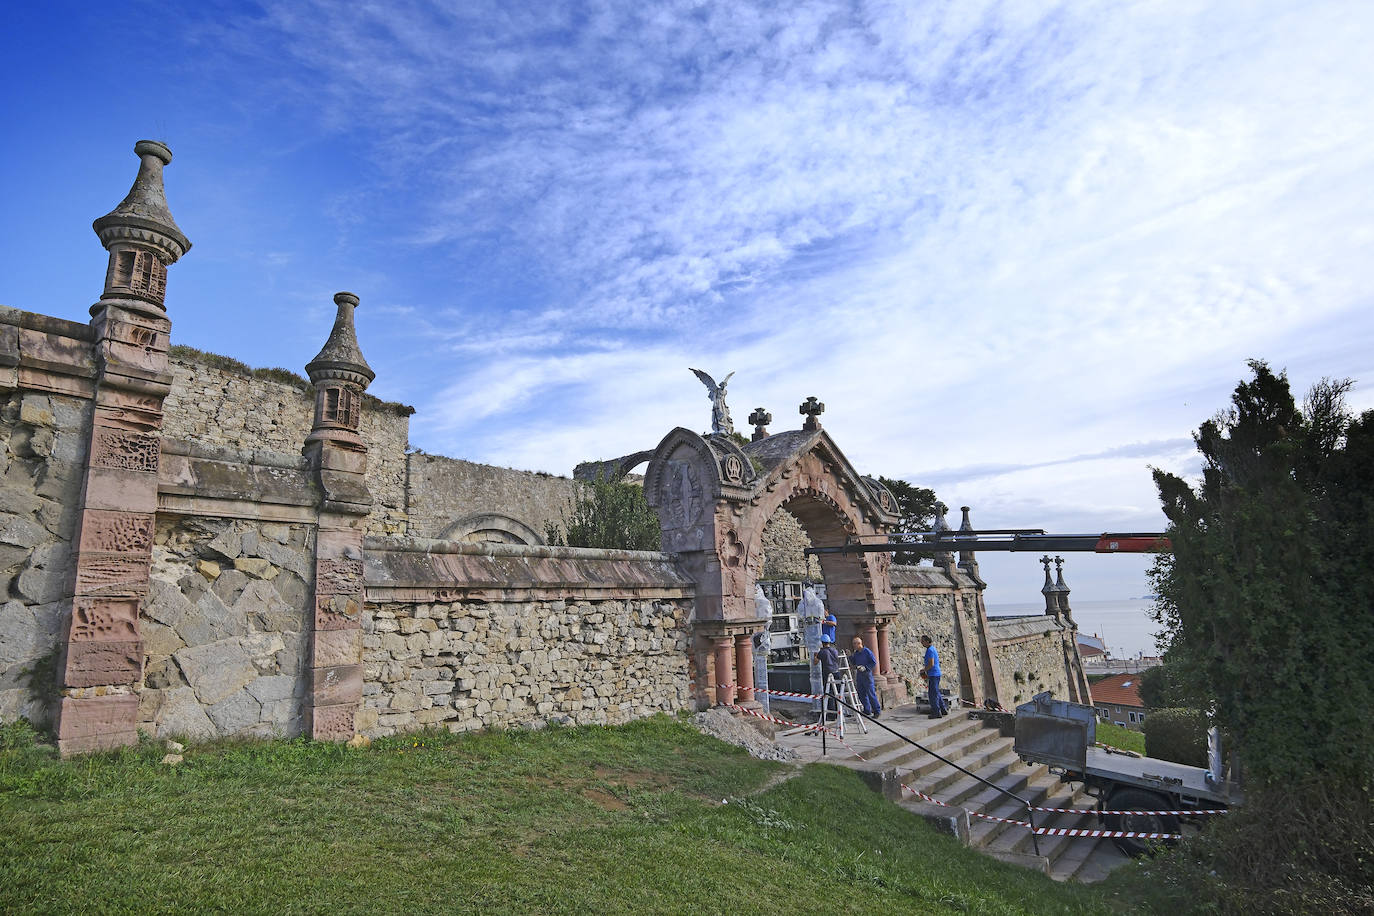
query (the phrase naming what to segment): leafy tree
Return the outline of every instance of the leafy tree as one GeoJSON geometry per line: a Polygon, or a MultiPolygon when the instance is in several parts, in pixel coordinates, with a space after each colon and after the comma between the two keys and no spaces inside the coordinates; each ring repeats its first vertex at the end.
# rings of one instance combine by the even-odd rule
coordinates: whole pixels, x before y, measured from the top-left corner
{"type": "Polygon", "coordinates": [[[1161,470],[1154,471],[1174,550],[1158,559],[1151,573],[1178,698],[1206,711],[1233,736],[1247,771],[1245,815],[1255,818],[1230,817],[1218,869],[1257,894],[1254,901],[1299,899],[1284,895],[1283,882],[1301,884],[1310,904],[1316,887],[1374,902],[1374,857],[1364,854],[1374,842],[1369,791],[1374,778],[1374,538],[1374,410],[1354,418],[1343,403],[1351,381],[1322,380],[1298,408],[1284,373],[1275,375],[1264,362],[1252,361],[1253,378],[1236,386],[1231,408],[1203,424],[1194,436],[1204,464],[1197,487],[1161,470]],[[1265,823],[1280,812],[1291,812],[1293,824],[1265,823]],[[1315,809],[1317,798],[1343,802],[1315,809]]]}
{"type": "Polygon", "coordinates": [[[1180,704],[1182,697],[1177,685],[1174,672],[1166,660],[1166,664],[1147,669],[1138,676],[1138,692],[1143,705],[1150,709],[1162,709],[1176,707],[1180,704]]]}
{"type": "Polygon", "coordinates": [[[657,515],[648,503],[642,487],[632,483],[600,477],[582,486],[580,496],[570,501],[561,524],[545,523],[546,542],[553,545],[609,549],[660,550],[661,532],[657,515]]]}
{"type": "MultiPolygon", "coordinates": [[[[929,530],[933,526],[936,516],[937,497],[933,490],[928,488],[918,487],[904,480],[879,476],[879,482],[888,488],[897,500],[900,510],[901,519],[898,529],[903,532],[913,532],[929,530]]],[[[921,554],[909,552],[897,552],[894,557],[894,562],[900,564],[916,564],[923,558],[921,554]]]]}

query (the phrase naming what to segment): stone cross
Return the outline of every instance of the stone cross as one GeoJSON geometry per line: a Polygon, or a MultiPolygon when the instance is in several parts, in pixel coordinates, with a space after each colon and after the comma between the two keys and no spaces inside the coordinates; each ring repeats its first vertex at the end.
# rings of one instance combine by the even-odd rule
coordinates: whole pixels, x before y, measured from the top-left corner
{"type": "Polygon", "coordinates": [[[825,405],[814,396],[809,396],[804,403],[799,406],[799,413],[808,417],[802,426],[804,430],[811,431],[820,429],[819,415],[825,411],[825,405]]]}
{"type": "Polygon", "coordinates": [[[768,432],[766,426],[772,422],[772,415],[761,407],[757,407],[748,417],[748,422],[754,425],[755,427],[751,441],[757,441],[768,436],[768,432]]]}

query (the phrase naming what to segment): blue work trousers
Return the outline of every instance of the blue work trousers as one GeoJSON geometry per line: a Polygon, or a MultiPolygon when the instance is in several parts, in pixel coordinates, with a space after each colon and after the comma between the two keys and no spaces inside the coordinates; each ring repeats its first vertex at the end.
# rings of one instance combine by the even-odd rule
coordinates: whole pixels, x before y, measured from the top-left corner
{"type": "Polygon", "coordinates": [[[859,701],[863,712],[870,716],[877,716],[881,709],[876,692],[874,679],[872,673],[860,671],[856,676],[856,686],[859,696],[859,701]]]}
{"type": "Polygon", "coordinates": [[[928,700],[930,707],[931,715],[944,715],[948,713],[948,708],[939,690],[940,676],[932,676],[928,678],[928,700]]]}

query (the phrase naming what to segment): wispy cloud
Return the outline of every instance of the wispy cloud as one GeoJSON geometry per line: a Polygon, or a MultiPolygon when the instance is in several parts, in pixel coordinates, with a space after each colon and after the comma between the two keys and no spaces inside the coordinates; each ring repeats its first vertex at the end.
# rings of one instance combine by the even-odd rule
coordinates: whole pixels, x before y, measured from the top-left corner
{"type": "MultiPolygon", "coordinates": [[[[739,373],[731,387],[737,420],[758,404],[772,409],[779,429],[795,424],[795,404],[814,393],[829,405],[823,421],[862,470],[907,476],[1010,517],[1057,510],[1070,520],[1101,506],[1127,517],[1157,517],[1146,462],[1185,467],[1189,431],[1221,406],[1249,356],[1291,367],[1299,391],[1321,374],[1360,374],[1373,351],[1374,117],[1373,10],[1342,2],[1055,4],[858,2],[602,2],[589,5],[407,2],[356,5],[270,0],[256,18],[207,15],[194,28],[208,74],[254,73],[233,103],[291,123],[278,157],[283,167],[312,142],[345,150],[359,163],[327,212],[341,254],[386,292],[385,320],[365,346],[389,395],[419,402],[412,435],[424,448],[565,473],[577,460],[644,449],[672,426],[705,427],[708,408],[686,365],[739,373]]],[[[1366,386],[1351,401],[1374,405],[1366,386]]]]}

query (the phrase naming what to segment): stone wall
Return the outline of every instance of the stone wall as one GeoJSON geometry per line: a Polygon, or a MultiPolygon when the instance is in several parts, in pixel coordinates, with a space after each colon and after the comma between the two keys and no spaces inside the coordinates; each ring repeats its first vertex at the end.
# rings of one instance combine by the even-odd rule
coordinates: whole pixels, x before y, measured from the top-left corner
{"type": "Polygon", "coordinates": [[[821,580],[821,570],[818,558],[806,556],[803,551],[813,544],[799,521],[785,509],[778,509],[766,523],[762,536],[762,544],[764,555],[761,578],[765,580],[821,580]]]}
{"type": "Polygon", "coordinates": [[[893,567],[893,599],[899,613],[892,626],[890,638],[890,649],[893,671],[904,683],[909,695],[916,697],[924,696],[926,691],[925,681],[918,676],[923,667],[924,651],[920,636],[930,635],[940,657],[942,672],[942,685],[957,695],[962,676],[956,639],[955,614],[956,593],[943,578],[939,570],[926,567],[893,567]],[[911,571],[903,581],[901,573],[911,571]]]}
{"type": "Polygon", "coordinates": [[[1010,708],[1019,703],[1027,702],[1035,695],[1049,690],[1059,700],[1071,700],[1069,684],[1073,659],[1066,656],[1065,641],[1074,639],[1073,632],[1048,614],[1018,617],[989,618],[989,625],[993,648],[993,657],[1006,696],[1002,703],[1010,708]]]}
{"type": "Polygon", "coordinates": [[[687,626],[691,606],[685,600],[543,600],[523,602],[463,602],[368,605],[364,626],[364,708],[357,718],[360,732],[379,736],[422,726],[441,726],[456,730],[545,724],[614,724],[657,713],[686,709],[690,701],[687,670],[687,626]]]}
{"type": "Polygon", "coordinates": [[[310,607],[315,532],[313,526],[200,517],[159,516],[155,533],[149,597],[140,621],[147,657],[144,688],[140,695],[139,720],[142,728],[158,737],[217,738],[301,734],[308,628],[305,608],[310,607]]]}
{"type": "Polygon", "coordinates": [[[649,552],[371,538],[364,543],[368,601],[364,622],[364,709],[358,716],[359,730],[374,735],[430,724],[461,730],[494,725],[537,725],[549,722],[616,723],[651,714],[686,709],[691,701],[688,654],[693,587],[670,555],[649,552]]]}
{"type": "MultiPolygon", "coordinates": [[[[500,524],[499,517],[514,520],[522,529],[519,543],[544,543],[545,523],[561,523],[571,501],[576,497],[578,485],[573,479],[544,473],[513,470],[418,452],[409,456],[410,501],[407,509],[411,536],[433,538],[450,537],[461,540],[465,535],[484,526],[500,524]]],[[[516,542],[514,537],[500,539],[516,542]]],[[[488,527],[487,531],[501,530],[488,527]]]]}
{"type": "MultiPolygon", "coordinates": [[[[190,441],[199,445],[274,452],[298,456],[313,425],[314,391],[306,380],[286,381],[255,375],[234,361],[207,355],[196,357],[181,350],[169,361],[173,377],[172,389],[164,401],[163,437],[190,441]]],[[[406,492],[409,409],[366,397],[359,432],[368,447],[366,483],[375,503],[367,523],[370,534],[406,534],[406,492]]],[[[282,379],[289,379],[291,374],[277,369],[282,379]]]]}
{"type": "Polygon", "coordinates": [[[72,594],[71,547],[74,534],[91,419],[91,401],[54,393],[12,390],[0,391],[0,473],[0,577],[3,581],[5,603],[0,609],[0,723],[23,717],[41,726],[51,723],[55,700],[55,666],[72,594]]]}

